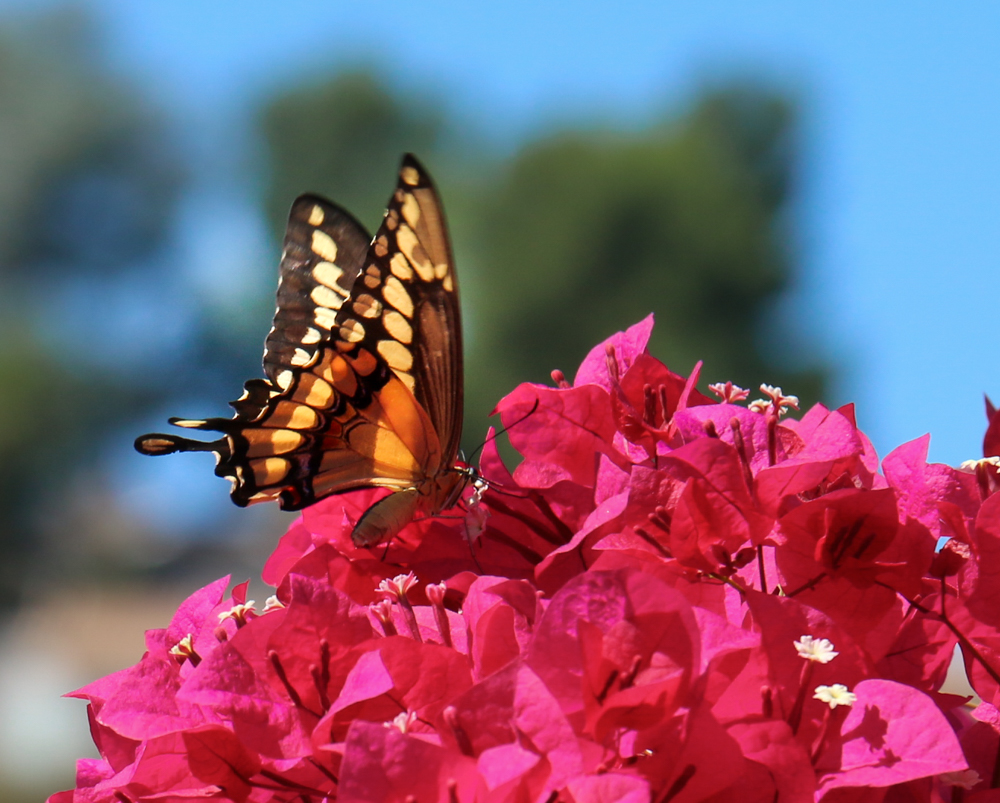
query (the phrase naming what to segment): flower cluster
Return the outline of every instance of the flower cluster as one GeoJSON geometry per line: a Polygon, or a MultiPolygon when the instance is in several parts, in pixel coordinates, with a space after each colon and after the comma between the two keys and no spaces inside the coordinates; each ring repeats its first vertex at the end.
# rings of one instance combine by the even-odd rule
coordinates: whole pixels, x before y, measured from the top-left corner
{"type": "MultiPolygon", "coordinates": [[[[333,801],[633,803],[1000,800],[1000,498],[996,459],[957,468],[926,463],[927,437],[903,445],[879,462],[848,406],[833,411],[817,404],[797,419],[784,415],[798,400],[768,385],[756,402],[730,383],[712,386],[713,399],[696,391],[697,373],[681,378],[646,352],[651,317],[591,351],[571,383],[555,371],[555,387],[522,384],[496,408],[523,460],[511,474],[489,440],[479,465],[486,482],[460,509],[410,524],[391,544],[360,551],[349,540],[354,521],[383,492],[365,491],[325,499],[305,511],[281,540],[263,573],[278,592],[258,613],[240,584],[227,597],[228,577],[190,596],[165,630],[150,631],[141,663],[73,692],[88,701],[92,731],[102,758],[80,760],[76,790],[54,795],[50,803],[171,803],[196,799],[298,803],[333,801]],[[957,646],[980,703],[940,691],[957,646]]],[[[1000,447],[1000,424],[992,408],[987,453],[1000,447]]]]}

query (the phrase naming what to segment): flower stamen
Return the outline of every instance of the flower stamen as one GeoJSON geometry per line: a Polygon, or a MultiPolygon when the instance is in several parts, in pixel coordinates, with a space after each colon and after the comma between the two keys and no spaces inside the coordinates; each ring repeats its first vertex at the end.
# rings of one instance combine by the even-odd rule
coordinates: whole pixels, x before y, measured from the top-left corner
{"type": "Polygon", "coordinates": [[[183,664],[185,660],[189,661],[195,667],[199,665],[202,659],[196,651],[193,644],[193,635],[189,633],[185,636],[175,645],[169,650],[169,654],[177,660],[179,664],[183,664]]]}
{"type": "Polygon", "coordinates": [[[249,621],[256,617],[257,613],[254,607],[255,600],[249,600],[245,603],[237,604],[228,610],[219,613],[218,617],[220,624],[231,618],[236,624],[237,628],[241,628],[246,625],[249,621]]]}
{"type": "Polygon", "coordinates": [[[722,403],[732,404],[746,399],[750,391],[735,385],[731,380],[724,383],[717,383],[709,385],[709,390],[719,397],[722,403]]]}

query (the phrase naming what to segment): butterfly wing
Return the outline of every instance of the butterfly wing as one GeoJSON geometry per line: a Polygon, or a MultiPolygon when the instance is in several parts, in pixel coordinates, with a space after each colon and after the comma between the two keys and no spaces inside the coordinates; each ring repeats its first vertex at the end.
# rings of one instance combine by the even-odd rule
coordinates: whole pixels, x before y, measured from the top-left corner
{"type": "Polygon", "coordinates": [[[321,343],[329,339],[337,311],[342,307],[364,262],[371,238],[363,226],[345,210],[316,195],[305,194],[295,200],[290,211],[283,244],[273,325],[266,339],[263,363],[265,373],[278,387],[288,377],[284,372],[312,363],[321,343]]]}
{"type": "MultiPolygon", "coordinates": [[[[233,481],[232,498],[239,506],[277,498],[284,509],[296,510],[328,495],[362,487],[384,487],[412,491],[455,462],[461,433],[462,357],[457,288],[440,201],[426,173],[413,157],[406,156],[384,220],[331,324],[327,316],[335,300],[315,288],[323,286],[343,295],[316,272],[331,252],[324,238],[308,235],[309,249],[281,277],[290,287],[309,288],[309,299],[301,308],[286,304],[296,315],[284,314],[279,288],[279,307],[265,357],[272,381],[250,380],[232,419],[170,420],[186,428],[220,431],[224,437],[208,443],[159,433],[138,438],[136,448],[147,455],[181,451],[213,451],[217,457],[216,473],[233,481]],[[320,323],[327,324],[317,344],[304,343],[300,331],[321,330],[320,323]],[[301,311],[312,309],[312,327],[303,322],[301,311]],[[287,336],[282,330],[287,324],[301,327],[287,336]]],[[[292,219],[308,221],[313,212],[305,206],[292,219]]],[[[334,280],[344,290],[347,266],[334,280]]],[[[305,291],[296,291],[293,298],[302,299],[305,291]]]]}
{"type": "Polygon", "coordinates": [[[372,319],[368,340],[374,342],[375,349],[412,393],[429,416],[442,447],[442,465],[451,466],[457,457],[461,435],[463,408],[463,371],[461,327],[457,280],[440,198],[427,172],[412,155],[404,156],[396,189],[389,203],[383,223],[374,239],[358,284],[371,288],[379,311],[344,307],[337,317],[344,323],[372,319]]]}

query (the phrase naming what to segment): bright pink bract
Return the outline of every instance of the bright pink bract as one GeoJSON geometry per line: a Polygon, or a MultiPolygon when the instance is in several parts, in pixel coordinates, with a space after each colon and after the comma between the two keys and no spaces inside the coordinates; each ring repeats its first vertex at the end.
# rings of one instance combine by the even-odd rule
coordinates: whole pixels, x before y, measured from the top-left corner
{"type": "MultiPolygon", "coordinates": [[[[510,474],[491,440],[480,461],[489,489],[445,516],[411,523],[389,547],[356,550],[349,539],[353,523],[381,492],[363,491],[327,498],[306,510],[282,538],[263,571],[277,596],[257,609],[225,578],[191,595],[166,629],[147,633],[147,653],[139,663],[72,693],[88,701],[92,731],[102,759],[79,761],[76,789],[52,796],[51,803],[177,803],[199,799],[244,802],[595,803],[1000,801],[1000,500],[996,461],[982,460],[961,469],[926,463],[927,437],[902,445],[880,463],[849,406],[833,411],[818,404],[796,420],[781,417],[797,400],[764,385],[765,399],[746,404],[746,391],[721,384],[712,400],[673,372],[646,352],[652,317],[592,350],[570,384],[557,374],[557,387],[522,384],[496,408],[523,460],[510,474]],[[940,691],[957,645],[981,704],[940,691]]],[[[986,450],[996,454],[1000,422],[992,420],[986,450]]]]}

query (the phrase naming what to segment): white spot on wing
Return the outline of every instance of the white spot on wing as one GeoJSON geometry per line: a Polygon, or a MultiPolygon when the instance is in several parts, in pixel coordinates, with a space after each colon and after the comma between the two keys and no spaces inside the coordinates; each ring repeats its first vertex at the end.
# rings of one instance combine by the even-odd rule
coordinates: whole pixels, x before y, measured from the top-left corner
{"type": "Polygon", "coordinates": [[[311,245],[313,252],[325,260],[332,262],[336,260],[338,250],[335,242],[329,235],[320,230],[314,230],[312,236],[312,240],[311,245]]]}
{"type": "Polygon", "coordinates": [[[337,283],[339,279],[343,276],[343,270],[339,267],[331,262],[327,261],[323,261],[316,264],[312,271],[313,278],[318,282],[336,290],[341,289],[337,283]]]}
{"type": "Polygon", "coordinates": [[[307,365],[312,359],[313,355],[301,348],[296,348],[292,356],[291,361],[292,365],[299,366],[307,365]]]}
{"type": "Polygon", "coordinates": [[[312,289],[310,295],[311,299],[319,306],[331,309],[339,309],[342,305],[345,298],[325,285],[318,285],[312,289]]]}

